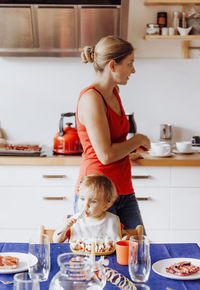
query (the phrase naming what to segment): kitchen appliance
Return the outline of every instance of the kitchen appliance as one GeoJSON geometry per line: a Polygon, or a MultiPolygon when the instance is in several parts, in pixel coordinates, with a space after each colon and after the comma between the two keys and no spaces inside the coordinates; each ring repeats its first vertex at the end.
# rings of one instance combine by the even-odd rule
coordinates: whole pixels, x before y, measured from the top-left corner
{"type": "Polygon", "coordinates": [[[160,127],[160,140],[164,141],[169,140],[173,139],[172,138],[172,125],[168,124],[161,124],[160,127]]]}
{"type": "Polygon", "coordinates": [[[134,113],[127,113],[126,115],[129,122],[129,127],[130,125],[129,130],[129,132],[127,136],[127,139],[129,139],[134,136],[137,130],[136,122],[135,121],[134,117],[134,113]]]}
{"type": "Polygon", "coordinates": [[[75,117],[75,113],[70,112],[68,113],[62,113],[61,116],[59,123],[59,132],[55,135],[54,140],[54,147],[53,149],[54,153],[61,154],[79,154],[83,151],[77,131],[77,129],[73,127],[71,127],[72,123],[70,122],[69,122],[65,124],[69,126],[63,128],[63,122],[65,117],[75,117]]]}
{"type": "Polygon", "coordinates": [[[200,147],[200,136],[196,135],[197,136],[193,136],[192,139],[192,146],[196,147],[200,147]]]}
{"type": "Polygon", "coordinates": [[[129,0],[105,0],[101,1],[97,0],[8,0],[0,0],[0,56],[48,56],[65,57],[80,56],[80,52],[83,47],[93,45],[99,41],[99,39],[107,35],[116,35],[124,39],[128,38],[127,37],[129,0]]]}

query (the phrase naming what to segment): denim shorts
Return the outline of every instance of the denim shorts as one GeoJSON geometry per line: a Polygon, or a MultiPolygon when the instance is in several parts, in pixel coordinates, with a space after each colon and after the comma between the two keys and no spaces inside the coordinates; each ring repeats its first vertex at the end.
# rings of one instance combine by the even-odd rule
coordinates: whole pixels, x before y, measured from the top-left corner
{"type": "MultiPolygon", "coordinates": [[[[134,193],[126,195],[120,195],[114,203],[107,211],[108,211],[119,216],[120,220],[120,222],[124,225],[124,229],[132,229],[136,228],[137,225],[143,225],[143,223],[138,204],[134,193]]],[[[78,210],[78,196],[79,195],[75,194],[74,207],[75,214],[78,210]]],[[[144,232],[145,234],[145,230],[144,228],[144,232]]]]}

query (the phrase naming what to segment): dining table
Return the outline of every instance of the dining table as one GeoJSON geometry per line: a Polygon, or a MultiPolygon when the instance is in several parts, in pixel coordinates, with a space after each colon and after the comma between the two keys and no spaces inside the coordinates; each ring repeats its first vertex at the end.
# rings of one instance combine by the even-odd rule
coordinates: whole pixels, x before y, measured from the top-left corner
{"type": "MultiPolygon", "coordinates": [[[[189,258],[200,259],[200,248],[198,244],[192,243],[180,243],[154,244],[150,244],[150,248],[151,264],[153,265],[154,263],[163,259],[178,258],[189,258]]],[[[174,279],[170,279],[156,273],[151,269],[150,275],[148,280],[145,284],[149,286],[151,290],[200,290],[200,279],[193,280],[191,275],[190,280],[179,280],[174,277],[174,279]]],[[[68,243],[63,243],[61,244],[55,243],[50,244],[51,266],[49,277],[48,280],[44,282],[40,282],[40,290],[49,289],[50,282],[55,274],[59,271],[59,267],[57,263],[57,259],[58,255],[68,252],[71,252],[70,247],[68,243]]],[[[28,243],[0,243],[0,256],[2,252],[11,252],[28,253],[28,243]]],[[[111,254],[113,255],[106,256],[109,261],[108,267],[113,269],[126,277],[131,280],[128,269],[128,266],[120,265],[117,262],[115,253],[111,254]]],[[[14,273],[10,274],[0,274],[0,280],[13,280],[14,273]]],[[[119,289],[117,286],[108,281],[107,282],[104,288],[106,290],[119,289]]],[[[13,284],[5,285],[0,282],[0,289],[3,290],[13,289],[13,284]]],[[[100,259],[97,256],[96,259],[100,259]]]]}

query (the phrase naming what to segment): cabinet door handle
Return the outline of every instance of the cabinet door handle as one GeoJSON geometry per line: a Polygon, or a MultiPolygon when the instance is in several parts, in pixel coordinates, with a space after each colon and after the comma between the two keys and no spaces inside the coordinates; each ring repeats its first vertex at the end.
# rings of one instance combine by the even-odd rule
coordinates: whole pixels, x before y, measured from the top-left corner
{"type": "Polygon", "coordinates": [[[132,175],[131,178],[134,179],[149,179],[152,177],[149,175],[132,175]]]}
{"type": "Polygon", "coordinates": [[[53,175],[55,174],[49,175],[51,174],[47,175],[49,174],[45,174],[41,176],[44,178],[49,178],[49,179],[53,178],[51,179],[56,178],[67,178],[67,175],[53,175]]]}
{"type": "Polygon", "coordinates": [[[49,196],[44,196],[43,199],[46,200],[66,200],[66,197],[64,196],[57,196],[59,197],[51,196],[53,197],[49,196]]]}
{"type": "Polygon", "coordinates": [[[135,199],[138,201],[147,201],[151,199],[150,197],[139,197],[135,199]]]}

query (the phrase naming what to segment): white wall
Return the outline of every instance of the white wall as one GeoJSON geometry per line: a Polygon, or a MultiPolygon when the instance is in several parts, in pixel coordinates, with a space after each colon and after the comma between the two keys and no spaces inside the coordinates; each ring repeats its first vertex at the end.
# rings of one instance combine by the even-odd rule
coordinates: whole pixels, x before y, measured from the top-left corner
{"type": "MultiPolygon", "coordinates": [[[[142,40],[145,24],[154,21],[157,10],[164,7],[144,7],[141,0],[130,1],[129,33],[128,37],[135,47],[136,63],[135,61],[136,74],[131,77],[127,86],[119,88],[126,112],[134,112],[139,131],[145,133],[153,140],[159,139],[159,123],[171,123],[174,127],[174,139],[182,140],[191,138],[196,133],[200,134],[200,92],[199,81],[200,60],[197,53],[195,57],[187,60],[181,58],[181,43],[176,43],[172,41],[150,42],[142,40]]],[[[0,58],[0,123],[10,140],[37,142],[44,144],[52,145],[53,136],[57,132],[60,113],[65,112],[75,111],[77,98],[81,89],[89,84],[95,76],[92,65],[88,64],[82,64],[79,58],[0,58]]]]}

